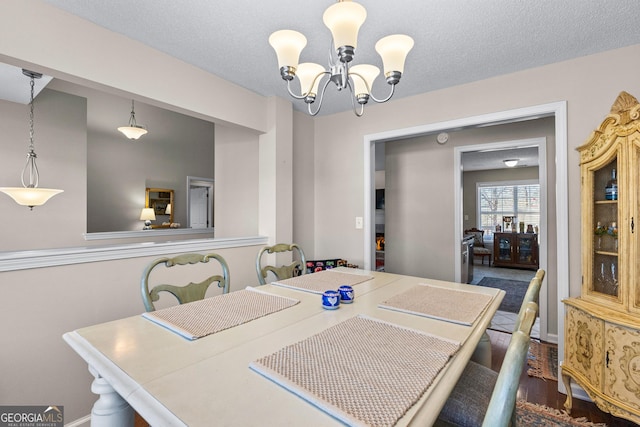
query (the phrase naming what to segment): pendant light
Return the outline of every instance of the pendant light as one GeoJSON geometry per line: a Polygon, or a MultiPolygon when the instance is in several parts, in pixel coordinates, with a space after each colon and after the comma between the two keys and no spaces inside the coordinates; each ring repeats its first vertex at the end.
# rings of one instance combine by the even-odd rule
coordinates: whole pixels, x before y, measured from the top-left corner
{"type": "Polygon", "coordinates": [[[21,180],[23,187],[1,187],[0,191],[14,199],[19,205],[28,206],[32,211],[34,206],[40,206],[47,202],[50,198],[64,191],[59,189],[38,188],[39,180],[39,174],[36,163],[37,156],[34,149],[34,91],[35,79],[41,78],[42,74],[23,69],[23,74],[30,78],[30,104],[29,123],[30,127],[29,144],[27,156],[27,162],[22,171],[21,180]]]}
{"type": "Polygon", "coordinates": [[[119,127],[118,131],[122,132],[127,138],[135,140],[139,139],[140,137],[144,135],[148,132],[144,126],[139,125],[136,123],[134,105],[134,101],[132,100],[131,114],[128,126],[119,127]]]}

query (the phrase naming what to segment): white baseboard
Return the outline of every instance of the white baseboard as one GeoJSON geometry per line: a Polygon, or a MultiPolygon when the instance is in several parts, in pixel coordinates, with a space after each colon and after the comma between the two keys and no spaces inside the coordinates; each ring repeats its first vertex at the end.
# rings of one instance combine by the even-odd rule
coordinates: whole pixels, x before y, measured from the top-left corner
{"type": "Polygon", "coordinates": [[[90,426],[91,419],[91,415],[90,414],[83,417],[81,418],[65,424],[65,427],[73,427],[90,426]]]}

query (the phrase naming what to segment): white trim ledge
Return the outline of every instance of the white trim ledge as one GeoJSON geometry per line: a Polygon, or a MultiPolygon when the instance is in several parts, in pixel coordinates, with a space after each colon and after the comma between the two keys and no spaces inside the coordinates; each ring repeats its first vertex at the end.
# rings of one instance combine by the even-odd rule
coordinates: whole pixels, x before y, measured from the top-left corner
{"type": "Polygon", "coordinates": [[[213,237],[214,228],[202,228],[198,229],[186,228],[160,228],[162,229],[142,230],[130,231],[108,232],[84,233],[83,236],[86,241],[112,239],[156,237],[157,236],[171,236],[180,235],[211,234],[213,237]]]}
{"type": "Polygon", "coordinates": [[[203,239],[198,239],[164,242],[149,242],[103,246],[64,248],[9,252],[0,252],[0,272],[59,266],[122,259],[177,253],[192,252],[239,247],[263,245],[268,244],[268,236],[253,236],[252,237],[203,239]]]}

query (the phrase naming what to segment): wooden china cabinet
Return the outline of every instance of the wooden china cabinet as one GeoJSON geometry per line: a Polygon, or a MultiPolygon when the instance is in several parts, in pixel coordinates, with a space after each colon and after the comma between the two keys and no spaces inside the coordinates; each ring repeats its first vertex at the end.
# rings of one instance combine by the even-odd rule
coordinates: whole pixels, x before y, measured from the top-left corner
{"type": "Polygon", "coordinates": [[[563,300],[566,307],[565,330],[565,352],[561,372],[568,393],[565,407],[569,412],[572,406],[571,379],[579,384],[599,408],[614,415],[640,423],[640,243],[636,224],[640,207],[640,106],[635,98],[623,91],[615,101],[610,113],[585,144],[578,148],[580,155],[582,222],[581,238],[582,244],[582,284],[580,297],[563,300]]]}
{"type": "Polygon", "coordinates": [[[529,233],[522,233],[508,232],[506,233],[494,233],[494,243],[493,260],[494,266],[499,267],[525,268],[535,270],[539,269],[538,242],[537,234],[529,233]]]}

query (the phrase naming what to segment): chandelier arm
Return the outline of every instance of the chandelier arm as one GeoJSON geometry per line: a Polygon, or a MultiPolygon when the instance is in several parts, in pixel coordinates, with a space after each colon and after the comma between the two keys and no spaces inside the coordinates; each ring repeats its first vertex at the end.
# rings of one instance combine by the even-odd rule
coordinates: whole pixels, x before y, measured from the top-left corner
{"type": "Polygon", "coordinates": [[[364,113],[364,104],[359,104],[360,106],[360,111],[358,112],[355,101],[356,95],[354,92],[354,90],[351,85],[351,82],[348,78],[346,81],[346,85],[348,88],[351,95],[350,98],[351,98],[352,108],[354,113],[357,117],[361,117],[364,113]]]}
{"type": "Polygon", "coordinates": [[[292,91],[290,86],[292,80],[287,80],[287,89],[290,95],[291,96],[295,99],[301,100],[305,98],[305,95],[297,95],[292,91]]]}
{"type": "Polygon", "coordinates": [[[312,103],[308,103],[308,111],[311,116],[314,116],[318,114],[322,106],[326,89],[329,84],[331,81],[331,79],[327,79],[322,88],[318,102],[318,108],[313,113],[312,106],[311,108],[312,103]]]}
{"type": "Polygon", "coordinates": [[[386,102],[391,99],[391,97],[394,95],[395,87],[397,85],[393,84],[391,86],[391,90],[388,96],[384,99],[379,99],[375,98],[371,92],[371,89],[369,89],[370,91],[370,99],[371,99],[377,103],[382,103],[386,102]]]}

